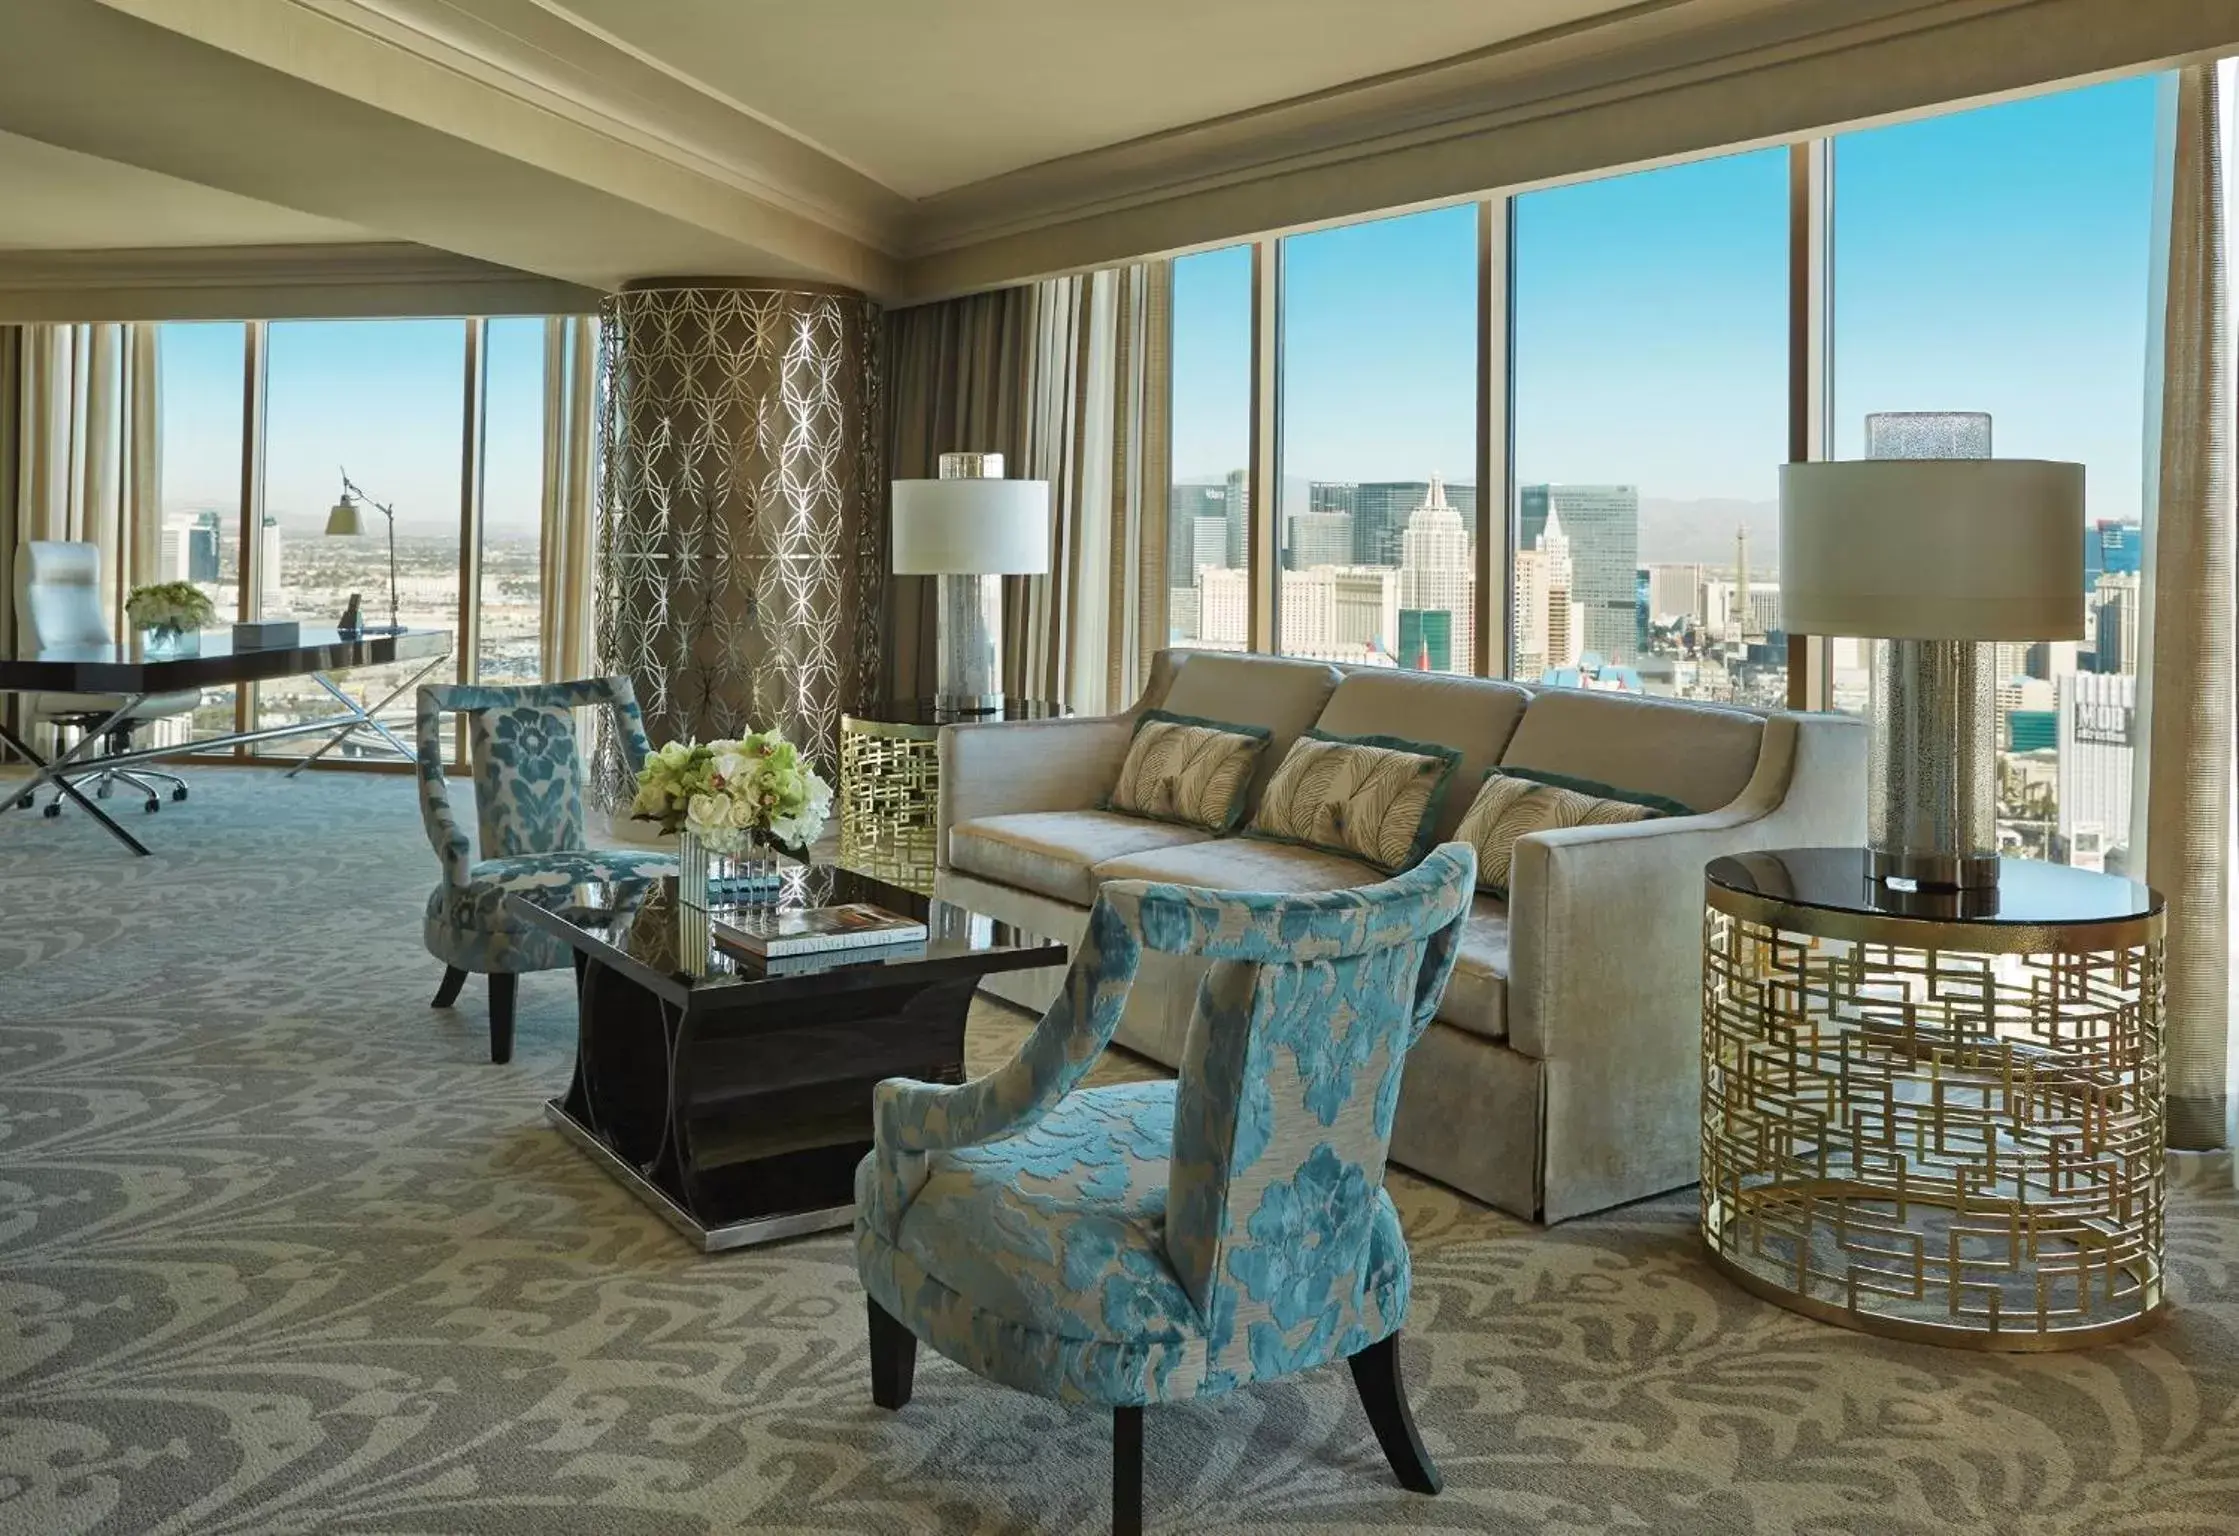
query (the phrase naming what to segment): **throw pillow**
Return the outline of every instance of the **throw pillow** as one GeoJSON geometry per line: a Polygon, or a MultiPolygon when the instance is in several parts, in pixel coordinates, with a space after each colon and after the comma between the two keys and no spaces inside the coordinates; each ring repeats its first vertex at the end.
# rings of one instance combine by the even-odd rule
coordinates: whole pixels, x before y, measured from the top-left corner
{"type": "Polygon", "coordinates": [[[1462,754],[1455,748],[1378,736],[1347,737],[1314,729],[1300,736],[1275,770],[1246,834],[1346,853],[1395,872],[1424,856],[1451,776],[1462,754]]]}
{"type": "Polygon", "coordinates": [[[1203,827],[1217,833],[1231,833],[1241,821],[1252,774],[1271,733],[1267,728],[1208,720],[1153,709],[1140,718],[1114,788],[1103,808],[1159,820],[1203,827]]]}
{"type": "Polygon", "coordinates": [[[1520,770],[1491,769],[1456,833],[1457,839],[1471,843],[1478,852],[1479,888],[1505,902],[1516,839],[1531,833],[1576,826],[1630,823],[1657,818],[1672,810],[1687,815],[1686,809],[1665,801],[1623,797],[1624,792],[1597,785],[1600,795],[1577,786],[1580,781],[1552,782],[1520,770]]]}

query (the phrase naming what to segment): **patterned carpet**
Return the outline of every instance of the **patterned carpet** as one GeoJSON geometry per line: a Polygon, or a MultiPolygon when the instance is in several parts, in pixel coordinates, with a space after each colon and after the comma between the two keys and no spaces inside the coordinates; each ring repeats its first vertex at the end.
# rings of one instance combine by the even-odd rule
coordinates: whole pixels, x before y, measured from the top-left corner
{"type": "MultiPolygon", "coordinates": [[[[910,1409],[890,1417],[869,1404],[860,1293],[839,1234],[715,1259],[697,1256],[542,1125],[537,1106],[566,1076],[573,1020],[563,975],[525,980],[517,1061],[487,1066],[479,986],[453,1015],[427,1009],[439,969],[419,950],[419,907],[436,873],[404,778],[197,771],[192,802],[136,822],[159,856],[131,861],[82,819],[0,818],[0,1533],[283,1533],[1090,1532],[1106,1519],[1107,1421],[1001,1391],[927,1355],[910,1409]]],[[[1540,1233],[1402,1175],[1393,1180],[1418,1261],[1408,1364],[1419,1418],[1449,1486],[1435,1501],[1393,1486],[1342,1370],[1147,1416],[1149,1514],[1159,1530],[1754,1533],[2239,1532],[2239,1202],[2211,1168],[2181,1174],[2170,1233],[2176,1315],[2145,1341],[2072,1357],[1999,1357],[1894,1346],[1815,1325],[1743,1296],[1701,1260],[1687,1194],[1540,1233]]],[[[1021,1024],[991,1005],[974,1018],[975,1066],[999,1059],[1021,1024]]]]}

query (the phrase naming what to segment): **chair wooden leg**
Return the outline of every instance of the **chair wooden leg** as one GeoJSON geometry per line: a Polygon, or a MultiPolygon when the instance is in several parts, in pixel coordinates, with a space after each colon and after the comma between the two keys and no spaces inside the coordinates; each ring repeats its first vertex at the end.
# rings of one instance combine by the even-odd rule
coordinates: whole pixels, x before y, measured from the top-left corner
{"type": "Polygon", "coordinates": [[[510,1061],[513,1050],[517,976],[492,973],[489,978],[489,1024],[491,1061],[495,1064],[504,1064],[510,1061]]]}
{"type": "Polygon", "coordinates": [[[1142,1407],[1122,1406],[1113,1409],[1112,1478],[1112,1536],[1140,1536],[1143,1520],[1142,1467],[1142,1407]]]}
{"type": "Polygon", "coordinates": [[[878,1407],[897,1411],[906,1405],[912,1394],[917,1341],[913,1333],[884,1309],[876,1300],[866,1298],[872,1380],[872,1397],[878,1407]]]}
{"type": "Polygon", "coordinates": [[[1436,1495],[1443,1482],[1419,1435],[1410,1410],[1399,1361],[1397,1332],[1349,1358],[1348,1362],[1360,1400],[1383,1451],[1399,1483],[1409,1491],[1436,1495]]]}
{"type": "Polygon", "coordinates": [[[430,1005],[432,1009],[449,1009],[457,1001],[469,974],[461,968],[447,966],[436,994],[430,1005]]]}

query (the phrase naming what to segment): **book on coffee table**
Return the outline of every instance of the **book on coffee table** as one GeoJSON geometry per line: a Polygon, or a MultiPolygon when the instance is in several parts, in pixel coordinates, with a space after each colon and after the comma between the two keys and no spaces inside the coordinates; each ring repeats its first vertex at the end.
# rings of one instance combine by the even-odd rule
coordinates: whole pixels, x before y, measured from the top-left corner
{"type": "Polygon", "coordinates": [[[720,946],[762,961],[895,944],[923,943],[927,937],[926,924],[863,902],[843,905],[785,910],[747,910],[728,912],[712,920],[713,937],[720,946]]]}

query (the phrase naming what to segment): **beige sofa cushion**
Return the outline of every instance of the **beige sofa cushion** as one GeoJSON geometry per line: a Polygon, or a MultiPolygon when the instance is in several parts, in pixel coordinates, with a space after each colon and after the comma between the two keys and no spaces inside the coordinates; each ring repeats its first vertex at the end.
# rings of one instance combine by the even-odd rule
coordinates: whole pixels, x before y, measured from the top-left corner
{"type": "Polygon", "coordinates": [[[1093,903],[1098,880],[1092,871],[1099,862],[1127,854],[1176,846],[1209,839],[1203,829],[1103,811],[1050,811],[999,815],[963,822],[949,830],[950,866],[978,877],[1087,907],[1093,903]]]}
{"type": "Polygon", "coordinates": [[[1315,723],[1339,678],[1336,669],[1325,664],[1274,657],[1191,651],[1178,670],[1159,707],[1174,714],[1267,728],[1271,735],[1259,758],[1244,808],[1248,817],[1276,766],[1297,737],[1315,723]]]}
{"type": "Polygon", "coordinates": [[[1094,872],[1096,880],[1147,880],[1236,891],[1294,893],[1323,891],[1379,883],[1389,876],[1369,864],[1326,851],[1248,838],[1226,838],[1124,855],[1098,863],[1094,872]]]}
{"type": "Polygon", "coordinates": [[[1453,748],[1386,737],[1336,739],[1317,726],[1294,743],[1269,783],[1247,829],[1250,835],[1285,839],[1364,859],[1392,873],[1412,865],[1428,851],[1430,827],[1441,811],[1459,753],[1453,748]]]}
{"type": "Polygon", "coordinates": [[[1509,931],[1506,905],[1488,896],[1475,896],[1451,977],[1436,1017],[1453,1026],[1490,1040],[1507,1039],[1506,994],[1509,965],[1509,931]]]}
{"type": "Polygon", "coordinates": [[[1619,824],[1641,821],[1666,813],[1665,809],[1628,800],[1600,797],[1560,785],[1541,783],[1528,776],[1534,770],[1516,769],[1488,773],[1457,833],[1458,840],[1470,843],[1478,854],[1478,888],[1506,900],[1516,840],[1529,834],[1578,826],[1619,824]]]}
{"type": "Polygon", "coordinates": [[[1699,813],[1721,809],[1739,796],[1754,773],[1760,753],[1764,720],[1745,711],[1575,689],[1549,688],[1536,692],[1500,761],[1504,768],[1525,768],[1631,792],[1665,798],[1699,813]]]}
{"type": "Polygon", "coordinates": [[[1270,734],[1266,727],[1235,725],[1153,709],[1140,716],[1106,809],[1203,828],[1216,834],[1233,831],[1243,820],[1245,792],[1270,734]]]}
{"type": "Polygon", "coordinates": [[[1417,742],[1435,742],[1459,749],[1461,756],[1433,831],[1434,841],[1449,840],[1487,769],[1498,763],[1526,710],[1531,694],[1514,684],[1499,681],[1382,669],[1363,669],[1348,673],[1337,685],[1315,726],[1324,731],[1347,736],[1379,735],[1417,742]]]}

